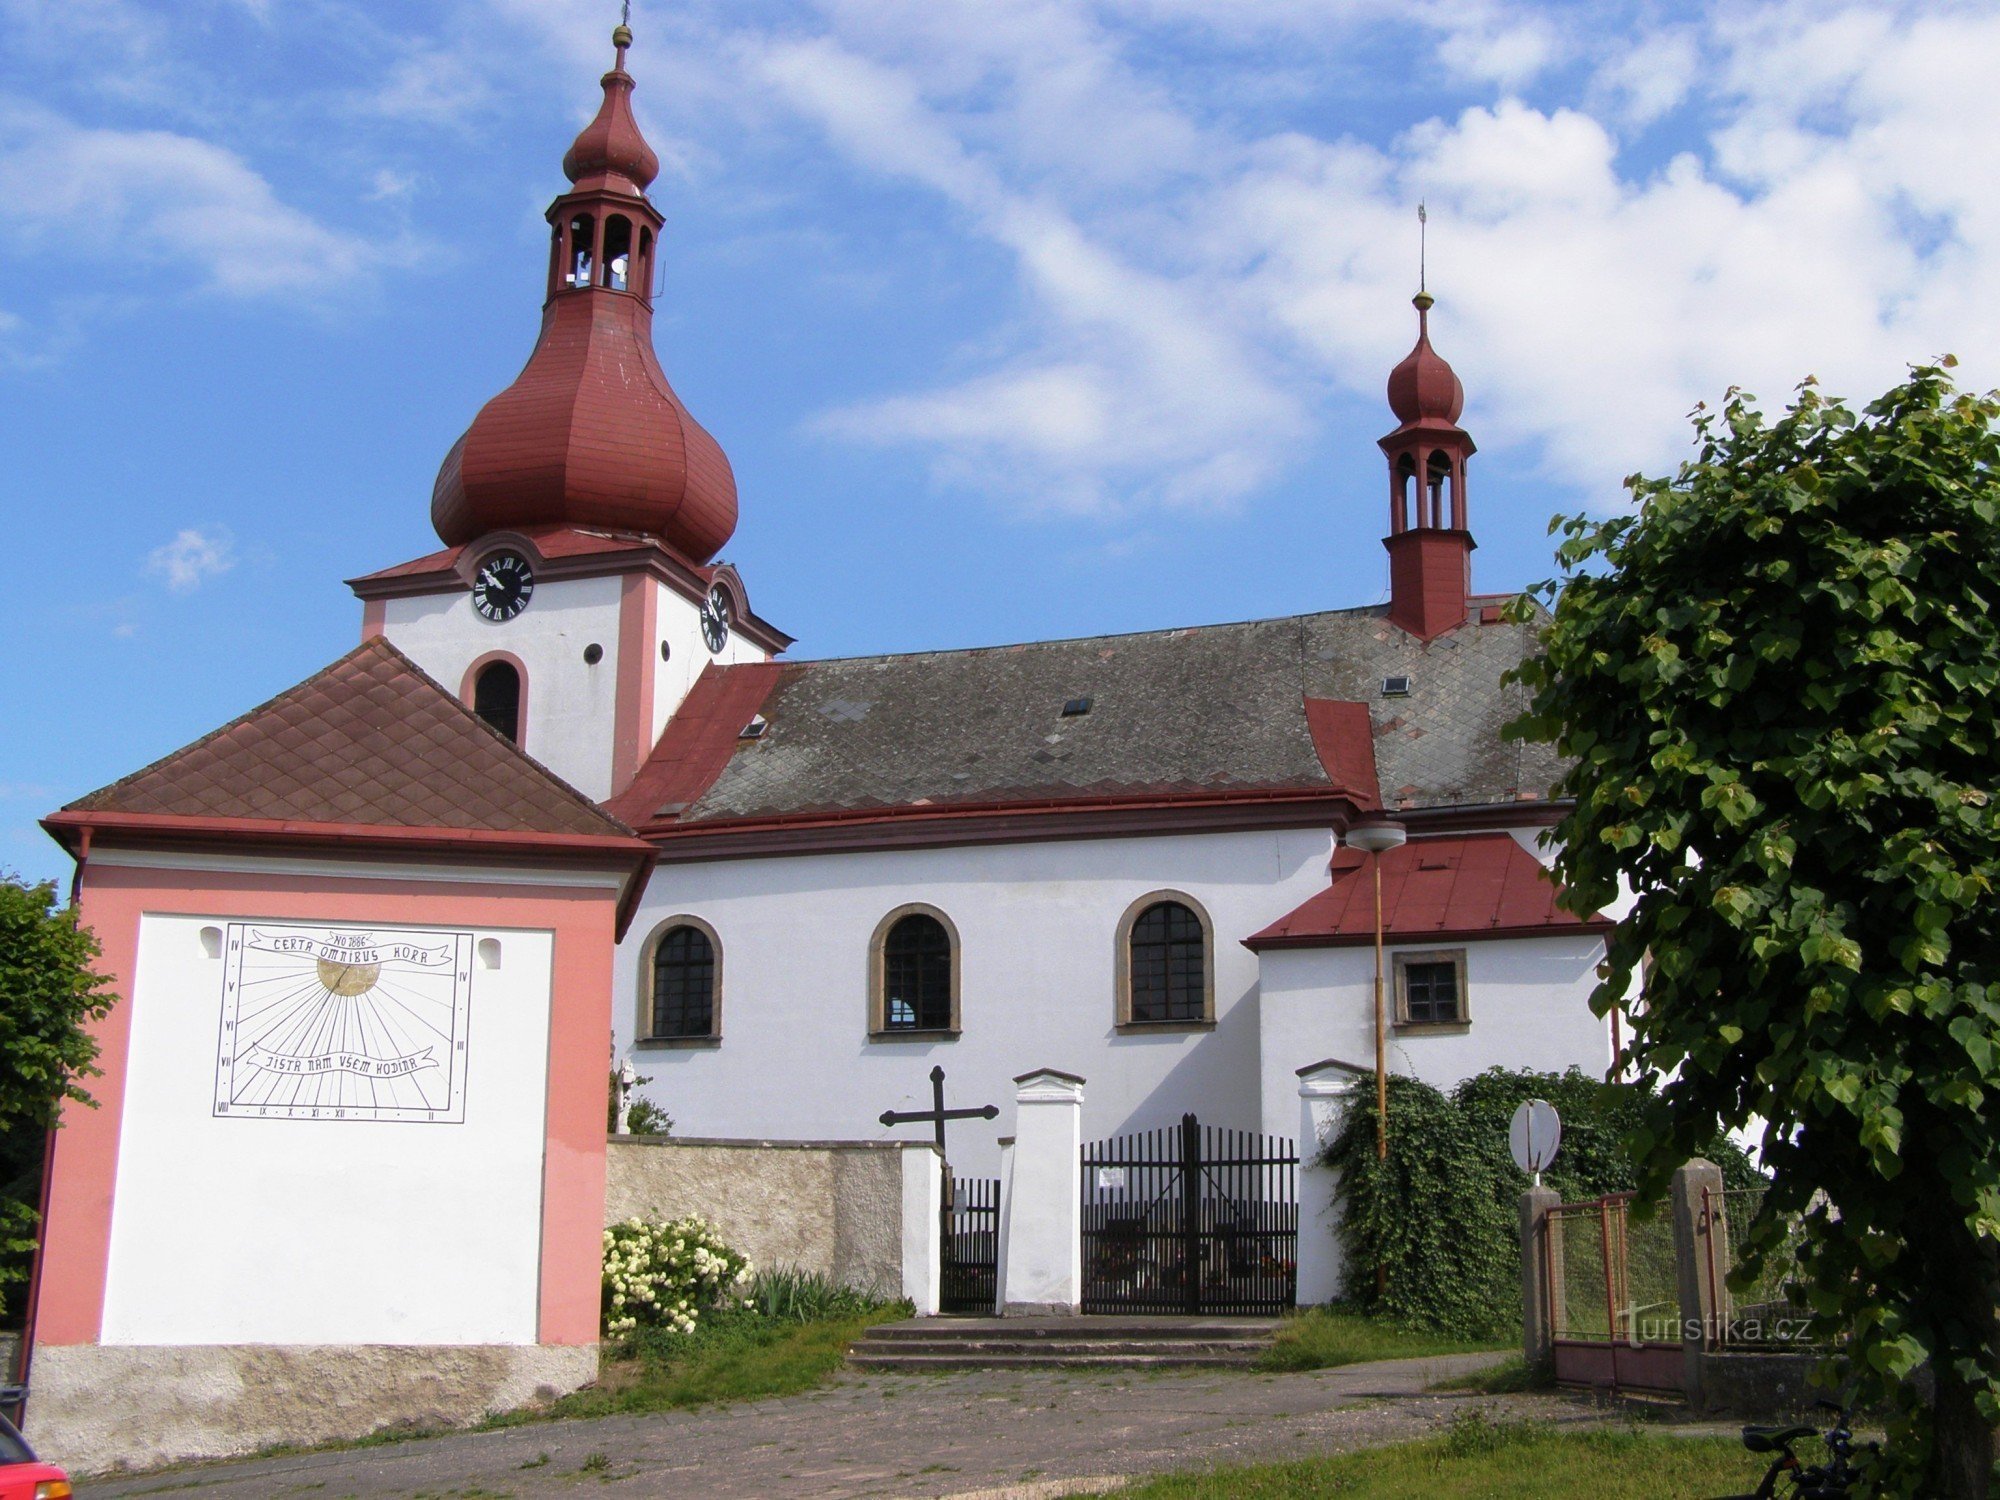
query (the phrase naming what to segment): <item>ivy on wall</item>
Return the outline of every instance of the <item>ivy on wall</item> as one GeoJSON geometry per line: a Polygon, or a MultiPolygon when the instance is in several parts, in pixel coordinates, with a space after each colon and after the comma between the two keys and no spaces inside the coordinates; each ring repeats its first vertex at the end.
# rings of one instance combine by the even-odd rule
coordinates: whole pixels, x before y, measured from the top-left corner
{"type": "MultiPolygon", "coordinates": [[[[1492,1069],[1462,1081],[1449,1095],[1410,1077],[1389,1078],[1390,1153],[1385,1161],[1376,1157],[1376,1114],[1373,1090],[1366,1090],[1321,1158],[1342,1173],[1340,1233],[1348,1269],[1347,1298],[1362,1308],[1416,1328],[1472,1339],[1501,1337],[1519,1328],[1521,1316],[1517,1202],[1531,1182],[1510,1159],[1507,1128],[1519,1103],[1539,1097],[1555,1105],[1563,1121],[1563,1146],[1543,1181],[1569,1202],[1635,1189],[1639,1170],[1623,1144],[1652,1091],[1648,1084],[1603,1084],[1575,1068],[1561,1074],[1492,1069]],[[1373,1268],[1387,1267],[1386,1286],[1379,1294],[1373,1268]]],[[[1763,1181],[1744,1151],[1721,1135],[1702,1153],[1721,1167],[1728,1187],[1754,1186],[1763,1181]]]]}

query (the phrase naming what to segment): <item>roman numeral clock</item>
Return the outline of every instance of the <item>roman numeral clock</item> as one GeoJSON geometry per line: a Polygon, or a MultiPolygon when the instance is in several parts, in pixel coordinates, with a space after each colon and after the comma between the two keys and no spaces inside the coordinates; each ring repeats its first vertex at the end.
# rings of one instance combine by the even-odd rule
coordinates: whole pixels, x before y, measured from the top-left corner
{"type": "Polygon", "coordinates": [[[473,607],[485,620],[498,623],[513,619],[526,609],[534,592],[533,572],[526,558],[513,551],[500,551],[493,554],[482,563],[471,592],[473,607]]]}

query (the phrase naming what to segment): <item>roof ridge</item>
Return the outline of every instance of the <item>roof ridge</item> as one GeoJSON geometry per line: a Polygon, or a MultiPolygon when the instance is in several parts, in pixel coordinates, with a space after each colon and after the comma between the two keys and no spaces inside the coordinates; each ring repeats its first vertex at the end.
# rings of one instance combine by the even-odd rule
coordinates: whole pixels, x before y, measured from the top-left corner
{"type": "Polygon", "coordinates": [[[902,660],[928,656],[962,656],[1030,650],[1035,648],[1079,645],[1100,641],[1132,641],[1148,637],[1159,637],[1269,625],[1283,625],[1343,616],[1378,615],[1387,618],[1388,605],[1383,603],[1285,615],[1074,636],[953,648],[937,648],[836,657],[793,658],[788,664],[802,667],[902,660]]]}

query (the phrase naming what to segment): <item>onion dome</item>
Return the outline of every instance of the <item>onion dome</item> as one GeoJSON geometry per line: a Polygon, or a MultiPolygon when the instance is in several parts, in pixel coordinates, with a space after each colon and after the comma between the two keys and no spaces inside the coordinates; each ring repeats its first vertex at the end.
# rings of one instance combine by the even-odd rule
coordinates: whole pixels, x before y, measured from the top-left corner
{"type": "Polygon", "coordinates": [[[1420,325],[1419,338],[1413,350],[1392,370],[1387,383],[1387,399],[1398,420],[1405,425],[1427,420],[1455,425],[1464,408],[1463,386],[1449,364],[1432,347],[1428,339],[1427,314],[1435,299],[1421,291],[1412,302],[1419,312],[1420,325]]]}
{"type": "Polygon", "coordinates": [[[553,231],[548,291],[538,343],[516,381],[484,406],[443,462],[432,498],[432,524],[446,545],[461,545],[497,529],[571,525],[653,535],[696,565],[711,560],[733,534],[739,509],[733,471],[718,442],[694,420],[670,385],[652,346],[652,287],[661,217],[643,193],[659,169],[631,114],[632,79],[623,66],[631,32],[621,26],[614,34],[618,62],[603,78],[604,103],[564,159],[573,186],[547,212],[553,231]]]}
{"type": "Polygon", "coordinates": [[[639,131],[630,103],[635,83],[624,67],[624,54],[631,41],[630,29],[622,25],[612,33],[617,56],[613,68],[601,79],[604,95],[598,114],[576,139],[563,160],[563,171],[577,188],[612,186],[638,194],[658,176],[659,160],[639,131]]]}

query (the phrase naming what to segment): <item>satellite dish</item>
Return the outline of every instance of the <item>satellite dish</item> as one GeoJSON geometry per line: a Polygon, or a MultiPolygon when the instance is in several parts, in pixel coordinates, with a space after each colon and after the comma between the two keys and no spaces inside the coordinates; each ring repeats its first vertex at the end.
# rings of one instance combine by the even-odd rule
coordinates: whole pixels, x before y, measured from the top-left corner
{"type": "Polygon", "coordinates": [[[1509,1134],[1512,1157],[1518,1167],[1533,1177],[1536,1185],[1540,1186],[1541,1174],[1554,1159],[1560,1146],[1562,1133],[1559,1115],[1554,1106],[1542,1099],[1533,1099],[1520,1104],[1512,1118],[1509,1134]]]}

